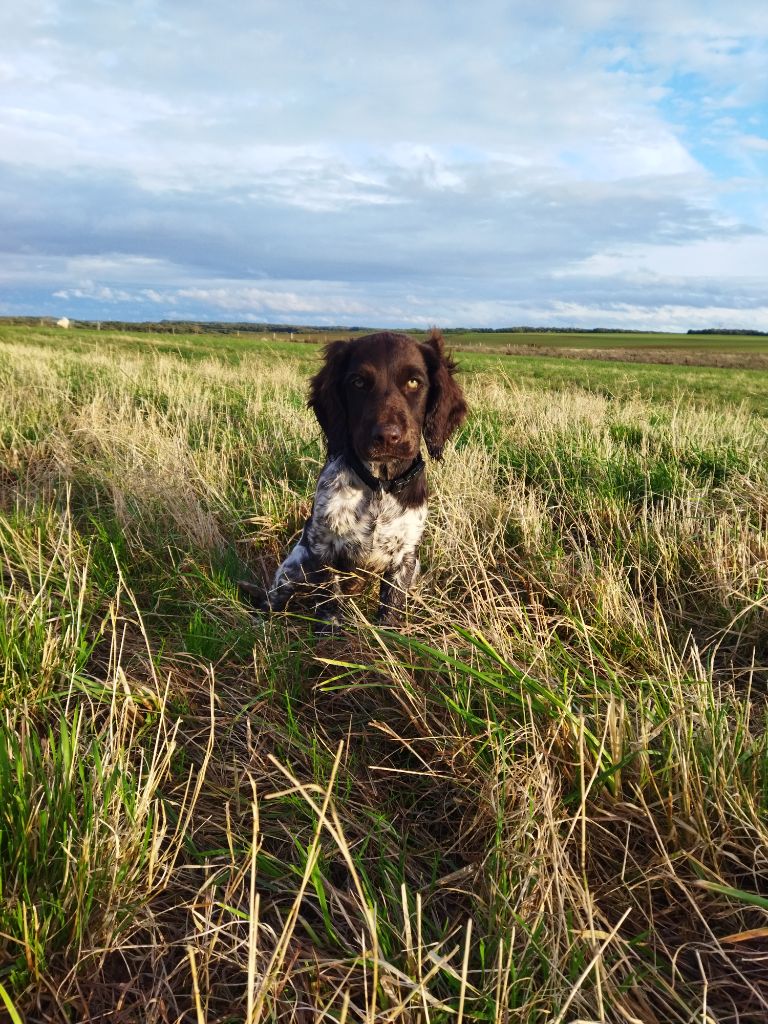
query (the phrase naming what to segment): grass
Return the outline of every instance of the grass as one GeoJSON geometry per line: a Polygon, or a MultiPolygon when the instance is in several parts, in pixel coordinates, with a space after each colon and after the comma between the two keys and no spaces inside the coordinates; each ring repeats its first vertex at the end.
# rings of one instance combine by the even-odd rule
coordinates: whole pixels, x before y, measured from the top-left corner
{"type": "Polygon", "coordinates": [[[590,1021],[679,1024],[765,1021],[768,1007],[765,979],[768,773],[765,690],[768,679],[768,445],[764,414],[768,375],[759,371],[616,364],[465,354],[463,380],[474,412],[441,466],[430,466],[431,507],[423,574],[407,628],[398,634],[370,626],[366,598],[352,604],[344,638],[315,640],[301,616],[255,620],[237,596],[237,576],[267,577],[308,514],[323,446],[302,398],[315,347],[253,339],[58,332],[3,327],[0,338],[0,999],[11,1017],[37,1021],[487,1021],[556,1024],[590,1021]]]}
{"type": "Polygon", "coordinates": [[[500,348],[511,346],[534,345],[542,348],[615,349],[673,349],[681,351],[699,351],[736,352],[762,354],[768,353],[768,336],[701,334],[695,335],[655,332],[651,333],[633,332],[629,333],[619,332],[529,332],[523,331],[487,333],[468,331],[450,335],[457,345],[466,348],[473,346],[500,348]]]}
{"type": "MultiPolygon", "coordinates": [[[[598,392],[610,399],[631,395],[657,404],[682,400],[718,410],[725,403],[732,405],[744,404],[748,410],[762,416],[768,415],[768,368],[652,364],[618,361],[580,360],[550,355],[557,346],[536,342],[548,354],[539,356],[526,350],[511,356],[478,351],[470,338],[461,335],[449,337],[450,344],[460,346],[460,365],[468,373],[502,377],[536,389],[559,391],[575,388],[593,393],[598,392]]],[[[318,360],[317,345],[333,335],[307,335],[307,343],[266,337],[194,334],[150,335],[142,333],[72,330],[65,332],[58,328],[25,328],[0,324],[0,345],[30,346],[30,354],[42,350],[60,352],[63,346],[70,355],[81,357],[72,383],[77,389],[98,384],[99,368],[134,354],[140,364],[151,353],[193,363],[210,361],[249,368],[258,363],[284,363],[308,373],[318,360]]],[[[747,347],[754,339],[730,338],[724,343],[723,351],[738,351],[742,340],[747,347]]],[[[759,337],[754,350],[760,358],[768,344],[759,337]]],[[[293,402],[296,409],[302,408],[302,393],[294,392],[293,402]]],[[[713,344],[705,335],[697,350],[705,351],[713,344]]],[[[618,335],[622,351],[628,353],[626,336],[618,335]]],[[[557,337],[569,348],[572,335],[561,335],[557,337]]],[[[237,389],[230,389],[223,401],[234,398],[237,389]]],[[[681,344],[689,336],[675,336],[681,344]]]]}

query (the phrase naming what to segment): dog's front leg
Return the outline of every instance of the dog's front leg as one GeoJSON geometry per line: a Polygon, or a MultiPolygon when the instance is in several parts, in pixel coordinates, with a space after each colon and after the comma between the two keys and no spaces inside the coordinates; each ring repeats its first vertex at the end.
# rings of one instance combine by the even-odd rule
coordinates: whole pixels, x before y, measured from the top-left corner
{"type": "Polygon", "coordinates": [[[343,619],[339,600],[340,594],[336,574],[321,562],[317,555],[310,551],[303,543],[299,542],[277,569],[271,585],[266,591],[242,580],[240,586],[263,613],[283,611],[293,596],[312,596],[315,604],[315,615],[320,622],[314,631],[321,633],[333,632],[343,619]]]}
{"type": "Polygon", "coordinates": [[[399,564],[391,567],[385,572],[382,579],[377,620],[381,625],[392,626],[396,625],[401,621],[407,598],[408,592],[419,571],[419,564],[416,551],[406,553],[399,564]]]}
{"type": "Polygon", "coordinates": [[[326,582],[328,574],[316,557],[303,542],[303,538],[294,547],[278,568],[270,585],[266,590],[245,581],[240,581],[240,587],[261,612],[267,613],[284,610],[291,598],[298,593],[305,593],[326,582]]]}
{"type": "Polygon", "coordinates": [[[320,635],[334,633],[342,623],[343,616],[340,598],[340,591],[335,573],[326,569],[322,577],[318,580],[315,589],[315,616],[318,621],[314,629],[315,633],[320,635]]]}

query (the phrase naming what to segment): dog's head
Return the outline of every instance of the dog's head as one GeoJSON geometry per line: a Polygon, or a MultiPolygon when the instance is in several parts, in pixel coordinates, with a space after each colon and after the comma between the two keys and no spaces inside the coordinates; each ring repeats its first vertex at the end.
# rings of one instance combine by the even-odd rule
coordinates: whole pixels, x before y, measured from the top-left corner
{"type": "Polygon", "coordinates": [[[464,420],[467,408],[462,391],[454,379],[456,364],[446,351],[442,335],[433,330],[422,344],[405,334],[389,332],[376,333],[348,341],[335,341],[326,346],[324,365],[311,381],[309,402],[325,434],[330,455],[342,454],[351,448],[361,460],[381,463],[411,461],[417,456],[422,435],[432,459],[440,459],[446,441],[464,420]]]}

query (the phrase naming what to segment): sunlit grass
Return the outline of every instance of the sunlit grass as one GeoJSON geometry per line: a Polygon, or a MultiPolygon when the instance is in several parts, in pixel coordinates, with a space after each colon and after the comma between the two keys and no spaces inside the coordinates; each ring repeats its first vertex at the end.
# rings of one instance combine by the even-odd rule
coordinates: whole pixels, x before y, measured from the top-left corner
{"type": "MultiPolygon", "coordinates": [[[[303,398],[313,347],[254,343],[216,358],[217,339],[188,339],[210,351],[161,352],[152,338],[92,338],[15,331],[0,348],[0,999],[30,1022],[97,1019],[210,1022],[231,1020],[621,1022],[764,1021],[768,1012],[763,965],[766,936],[768,597],[768,434],[728,370],[686,393],[686,377],[656,366],[646,381],[573,363],[540,382],[541,366],[468,356],[463,379],[474,412],[441,466],[430,466],[431,510],[421,578],[404,631],[375,630],[366,596],[352,601],[344,637],[316,640],[302,615],[255,620],[235,589],[238,577],[266,578],[308,514],[324,450],[303,398]]],[[[767,377],[752,371],[756,395],[767,377]]]]}

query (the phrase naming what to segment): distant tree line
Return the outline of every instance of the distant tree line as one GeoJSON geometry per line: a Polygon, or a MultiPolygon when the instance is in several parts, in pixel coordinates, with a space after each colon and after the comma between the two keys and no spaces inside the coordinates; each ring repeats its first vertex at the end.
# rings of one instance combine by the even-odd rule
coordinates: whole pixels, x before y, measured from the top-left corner
{"type": "Polygon", "coordinates": [[[712,335],[745,336],[764,336],[768,335],[768,331],[763,331],[747,329],[701,328],[703,329],[688,329],[687,335],[712,335]]]}
{"type": "MultiPolygon", "coordinates": [[[[309,331],[357,331],[362,328],[339,326],[311,327],[296,325],[244,322],[175,321],[171,320],[137,322],[116,320],[80,320],[69,318],[71,326],[82,329],[155,333],[219,333],[223,334],[240,333],[299,333],[309,331]]],[[[47,316],[0,316],[0,323],[15,325],[42,326],[54,327],[59,317],[47,316]]]]}
{"type": "MultiPolygon", "coordinates": [[[[279,324],[269,323],[171,320],[135,322],[115,320],[76,320],[70,318],[70,326],[83,329],[175,334],[180,333],[257,334],[356,333],[373,330],[365,326],[279,324]]],[[[481,327],[456,327],[442,329],[445,335],[455,335],[468,333],[483,334],[610,334],[665,334],[670,332],[637,330],[628,328],[582,327],[550,327],[517,325],[497,328],[481,327]]],[[[720,328],[688,329],[687,335],[756,336],[768,336],[768,331],[720,328]]],[[[51,316],[0,316],[0,323],[16,325],[45,326],[55,326],[58,318],[51,316]]],[[[424,333],[422,329],[407,328],[415,334],[424,333]]]]}
{"type": "Polygon", "coordinates": [[[460,334],[464,333],[489,334],[511,334],[515,333],[526,334],[530,333],[541,334],[585,334],[589,333],[596,334],[630,334],[669,333],[665,332],[642,331],[635,329],[608,328],[598,327],[589,328],[579,327],[553,327],[517,325],[498,328],[478,327],[462,327],[442,329],[444,334],[460,334]]]}

